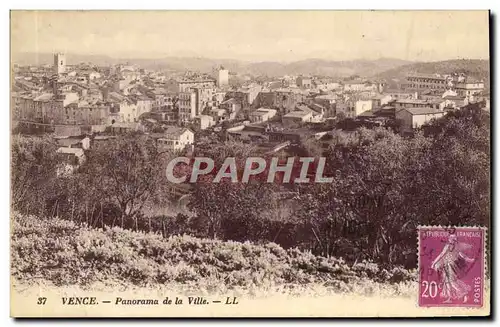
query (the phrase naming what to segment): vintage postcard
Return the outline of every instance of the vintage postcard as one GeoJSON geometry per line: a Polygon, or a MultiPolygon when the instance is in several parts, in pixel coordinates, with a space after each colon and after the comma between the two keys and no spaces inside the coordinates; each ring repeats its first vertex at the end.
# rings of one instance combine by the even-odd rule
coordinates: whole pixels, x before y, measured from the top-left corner
{"type": "Polygon", "coordinates": [[[490,315],[490,188],[490,12],[484,11],[33,11],[10,12],[11,42],[10,116],[11,200],[10,231],[11,317],[461,317],[490,315]]]}

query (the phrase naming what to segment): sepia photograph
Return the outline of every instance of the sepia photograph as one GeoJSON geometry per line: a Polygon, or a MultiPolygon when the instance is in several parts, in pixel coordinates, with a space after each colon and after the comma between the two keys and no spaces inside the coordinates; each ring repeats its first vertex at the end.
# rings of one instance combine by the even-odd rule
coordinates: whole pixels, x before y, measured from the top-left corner
{"type": "Polygon", "coordinates": [[[490,11],[484,10],[118,10],[10,10],[10,315],[15,318],[88,317],[342,317],[483,317],[491,315],[491,130],[490,11]]]}

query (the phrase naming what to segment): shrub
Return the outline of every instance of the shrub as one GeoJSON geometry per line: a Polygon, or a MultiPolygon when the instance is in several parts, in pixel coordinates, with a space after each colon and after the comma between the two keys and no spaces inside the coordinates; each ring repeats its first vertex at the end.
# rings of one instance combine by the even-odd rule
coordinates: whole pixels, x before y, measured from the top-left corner
{"type": "Polygon", "coordinates": [[[247,242],[243,243],[196,238],[188,235],[165,238],[158,234],[152,233],[134,232],[117,227],[98,229],[55,218],[46,219],[14,213],[11,253],[12,259],[12,275],[25,282],[38,278],[50,281],[57,285],[72,284],[81,284],[86,285],[96,282],[118,281],[131,285],[149,285],[175,282],[185,284],[193,283],[213,289],[218,285],[222,287],[262,287],[277,284],[291,284],[328,283],[331,287],[359,279],[357,276],[365,276],[374,280],[385,282],[399,282],[413,279],[415,274],[402,269],[381,272],[375,263],[362,263],[351,267],[341,259],[321,257],[294,249],[285,250],[276,244],[257,245],[247,242]]]}

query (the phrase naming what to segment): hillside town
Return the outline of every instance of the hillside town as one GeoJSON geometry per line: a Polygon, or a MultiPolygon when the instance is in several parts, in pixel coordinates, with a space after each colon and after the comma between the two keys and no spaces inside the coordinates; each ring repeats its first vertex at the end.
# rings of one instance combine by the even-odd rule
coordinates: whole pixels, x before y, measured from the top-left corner
{"type": "Polygon", "coordinates": [[[471,103],[479,103],[483,109],[489,111],[490,99],[484,82],[462,73],[409,74],[398,88],[389,88],[385,81],[370,80],[359,76],[340,79],[317,76],[283,76],[264,80],[245,75],[238,79],[239,83],[231,82],[237,74],[221,66],[214,68],[212,73],[150,71],[134,65],[124,64],[101,67],[88,63],[69,65],[65,53],[55,53],[53,65],[35,66],[14,66],[12,90],[12,115],[14,126],[19,131],[31,133],[51,133],[60,146],[58,153],[67,158],[72,170],[85,159],[84,149],[132,131],[139,131],[150,135],[164,148],[176,151],[193,151],[201,136],[222,135],[222,140],[236,140],[257,145],[272,151],[304,138],[314,137],[319,140],[336,128],[353,128],[361,126],[383,126],[395,128],[397,133],[409,134],[434,118],[442,117],[448,112],[457,110],[471,103]]]}
{"type": "Polygon", "coordinates": [[[448,316],[490,314],[491,286],[491,119],[491,12],[484,10],[440,11],[354,10],[189,10],[117,11],[11,10],[10,115],[10,263],[11,317],[70,316],[70,310],[86,317],[109,315],[114,317],[175,316],[248,316],[359,317],[448,316]]]}

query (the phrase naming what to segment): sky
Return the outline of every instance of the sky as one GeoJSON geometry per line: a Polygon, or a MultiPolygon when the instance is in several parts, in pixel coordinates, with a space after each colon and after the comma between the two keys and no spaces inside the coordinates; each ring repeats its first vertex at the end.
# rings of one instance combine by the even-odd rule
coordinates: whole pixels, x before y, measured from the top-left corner
{"type": "Polygon", "coordinates": [[[293,61],[314,58],[334,60],[393,58],[415,61],[435,61],[451,59],[489,59],[489,24],[487,11],[11,11],[11,49],[14,54],[18,52],[32,52],[47,53],[58,52],[103,55],[120,58],[201,57],[219,59],[235,59],[249,61],[293,61]]]}

